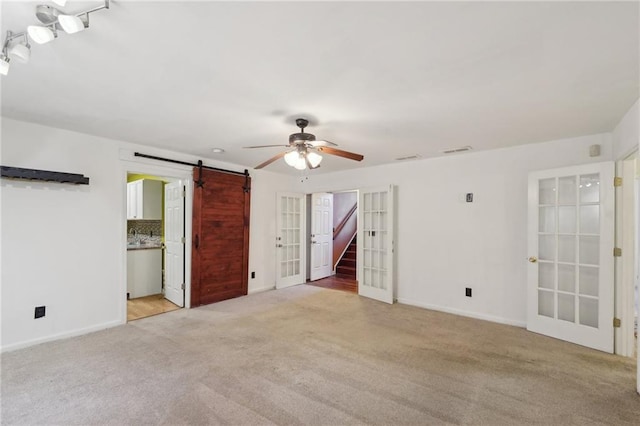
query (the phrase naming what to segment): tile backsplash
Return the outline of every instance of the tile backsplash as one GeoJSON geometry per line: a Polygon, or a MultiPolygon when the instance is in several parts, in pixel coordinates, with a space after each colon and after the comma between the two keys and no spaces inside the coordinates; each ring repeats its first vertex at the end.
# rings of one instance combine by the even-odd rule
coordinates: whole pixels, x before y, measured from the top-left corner
{"type": "Polygon", "coordinates": [[[135,239],[134,232],[137,237],[145,241],[156,241],[161,244],[162,234],[162,220],[127,220],[127,238],[128,242],[134,242],[135,239]]]}

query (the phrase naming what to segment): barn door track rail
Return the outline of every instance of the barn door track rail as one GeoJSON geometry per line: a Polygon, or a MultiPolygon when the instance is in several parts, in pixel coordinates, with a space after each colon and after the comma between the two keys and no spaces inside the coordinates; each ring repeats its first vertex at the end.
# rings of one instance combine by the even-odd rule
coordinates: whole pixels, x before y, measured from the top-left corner
{"type": "Polygon", "coordinates": [[[134,156],[144,158],[167,162],[195,167],[199,167],[200,171],[198,178],[199,179],[195,181],[198,187],[202,187],[204,184],[201,177],[201,170],[205,169],[232,174],[245,176],[245,185],[243,188],[245,192],[249,192],[250,188],[248,183],[250,175],[247,169],[242,172],[218,168],[204,165],[201,159],[197,163],[193,163],[177,160],[144,154],[135,151],[134,156]]]}

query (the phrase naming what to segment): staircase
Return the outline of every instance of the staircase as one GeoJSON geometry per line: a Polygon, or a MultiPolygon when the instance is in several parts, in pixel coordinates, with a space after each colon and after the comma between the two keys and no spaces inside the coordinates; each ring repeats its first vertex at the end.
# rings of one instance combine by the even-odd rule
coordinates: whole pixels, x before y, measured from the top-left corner
{"type": "Polygon", "coordinates": [[[355,280],[356,278],[356,254],[357,248],[356,241],[357,239],[355,235],[336,267],[336,277],[345,278],[355,280]]]}

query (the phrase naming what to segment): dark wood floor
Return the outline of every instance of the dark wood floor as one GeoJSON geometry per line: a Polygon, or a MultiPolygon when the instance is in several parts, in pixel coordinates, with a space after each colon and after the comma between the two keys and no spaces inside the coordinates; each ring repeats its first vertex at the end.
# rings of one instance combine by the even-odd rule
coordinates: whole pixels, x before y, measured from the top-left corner
{"type": "Polygon", "coordinates": [[[326,288],[350,292],[354,293],[358,293],[358,285],[357,281],[352,279],[340,277],[335,275],[322,279],[314,281],[308,281],[307,284],[310,285],[326,288]]]}

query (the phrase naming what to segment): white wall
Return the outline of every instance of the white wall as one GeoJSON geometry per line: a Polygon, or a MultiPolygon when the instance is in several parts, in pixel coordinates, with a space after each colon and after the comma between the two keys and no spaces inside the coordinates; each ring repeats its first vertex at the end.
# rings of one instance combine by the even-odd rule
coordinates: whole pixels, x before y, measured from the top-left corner
{"type": "Polygon", "coordinates": [[[624,116],[612,132],[613,142],[613,160],[621,160],[633,151],[634,149],[638,149],[640,142],[640,109],[639,105],[640,101],[639,99],[624,116]]]}
{"type": "Polygon", "coordinates": [[[498,150],[479,152],[354,170],[310,177],[306,183],[299,186],[298,191],[309,192],[351,189],[388,184],[396,184],[398,205],[397,209],[398,231],[396,238],[398,297],[400,302],[517,325],[524,326],[526,318],[527,218],[527,175],[529,171],[611,160],[612,146],[610,134],[602,134],[498,150]],[[602,144],[602,155],[597,158],[588,157],[591,144],[602,144]],[[464,193],[474,192],[474,203],[464,203],[464,193]],[[465,297],[464,287],[473,287],[473,298],[465,297]]]}
{"type": "MultiPolygon", "coordinates": [[[[1,270],[1,350],[9,350],[52,339],[79,334],[124,323],[126,316],[126,170],[155,172],[158,162],[140,159],[138,163],[128,161],[126,153],[135,150],[151,154],[188,161],[197,160],[193,157],[48,127],[2,118],[1,165],[78,173],[90,177],[90,186],[53,183],[1,180],[1,239],[2,247],[1,270]],[[34,306],[46,305],[46,317],[34,320],[34,306]]],[[[275,239],[275,191],[287,189],[291,178],[264,171],[252,173],[252,199],[249,261],[251,271],[256,271],[256,278],[249,280],[249,292],[272,288],[275,281],[275,260],[273,246],[275,239]]],[[[205,164],[239,170],[224,163],[206,160],[205,164]]]]}
{"type": "MultiPolygon", "coordinates": [[[[312,192],[330,190],[344,190],[391,183],[398,187],[398,297],[401,302],[524,326],[526,311],[526,212],[528,171],[613,159],[611,134],[604,134],[498,150],[465,154],[322,175],[312,174],[304,184],[294,177],[259,171],[252,172],[252,196],[249,271],[256,271],[256,278],[249,280],[249,292],[273,288],[275,281],[275,193],[279,191],[312,192]],[[588,157],[588,147],[595,143],[602,144],[602,156],[595,158],[588,157]],[[465,192],[474,192],[474,203],[466,204],[461,198],[465,192]],[[474,298],[463,297],[465,286],[473,287],[474,298]]],[[[125,209],[125,170],[145,171],[144,162],[142,167],[135,167],[123,158],[123,151],[141,150],[150,154],[192,161],[193,157],[4,118],[2,122],[2,165],[82,173],[91,178],[91,185],[82,186],[1,180],[2,200],[1,343],[4,350],[120,324],[125,321],[125,209]],[[34,321],[32,312],[37,305],[47,305],[47,317],[34,321]]],[[[227,168],[232,166],[207,160],[207,164],[227,168]]]]}

